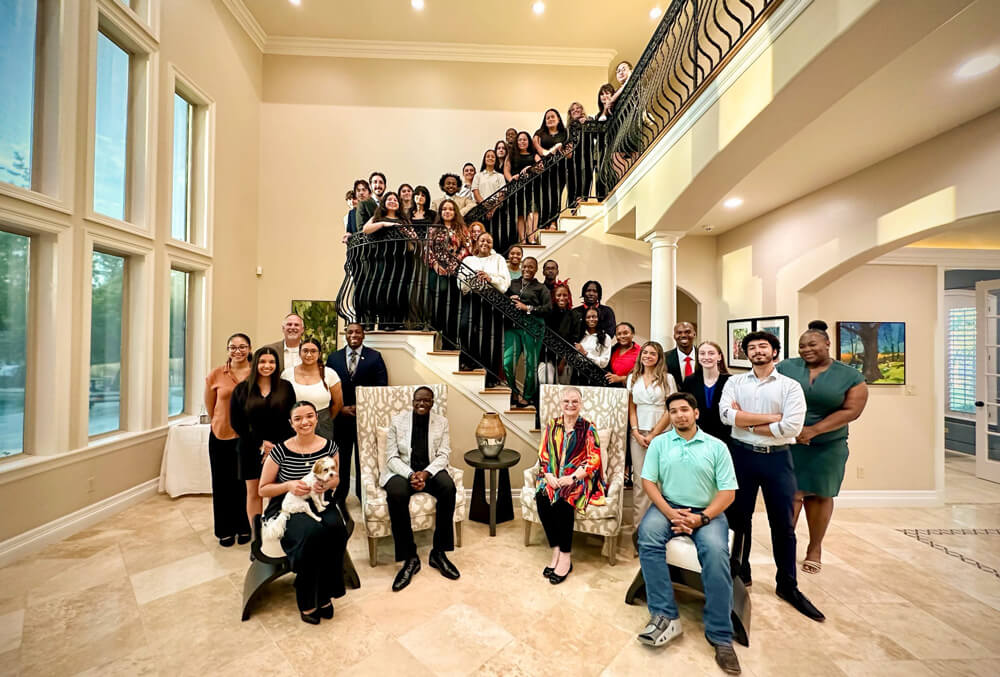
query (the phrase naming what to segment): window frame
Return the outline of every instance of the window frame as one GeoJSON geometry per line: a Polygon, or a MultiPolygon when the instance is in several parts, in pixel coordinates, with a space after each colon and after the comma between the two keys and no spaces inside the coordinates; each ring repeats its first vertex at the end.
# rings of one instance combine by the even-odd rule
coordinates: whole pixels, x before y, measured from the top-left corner
{"type": "Polygon", "coordinates": [[[168,245],[193,253],[212,256],[214,202],[215,132],[216,104],[212,98],[188,77],[173,63],[169,63],[167,69],[167,90],[170,94],[168,107],[169,123],[164,126],[169,130],[170,154],[166,153],[168,168],[164,170],[169,178],[169,189],[167,193],[164,234],[168,245]],[[172,228],[173,172],[173,94],[181,95],[192,107],[190,125],[191,129],[189,154],[191,163],[188,179],[188,240],[179,240],[173,237],[172,228]]]}
{"type": "MultiPolygon", "coordinates": [[[[944,291],[944,363],[945,371],[944,378],[945,386],[944,401],[945,415],[950,418],[975,421],[975,414],[951,409],[951,371],[950,367],[951,355],[951,334],[950,317],[953,310],[964,308],[972,308],[974,316],[976,311],[975,292],[971,290],[961,289],[953,289],[944,291]]],[[[973,383],[973,401],[975,398],[975,388],[977,384],[973,383]]],[[[974,375],[977,368],[973,357],[973,369],[974,375]]],[[[973,341],[975,341],[975,333],[973,333],[973,341]]]]}
{"type": "Polygon", "coordinates": [[[25,336],[26,341],[24,391],[22,411],[21,452],[0,458],[0,462],[23,457],[31,454],[32,424],[30,413],[35,388],[32,382],[34,357],[33,347],[35,338],[34,330],[38,281],[34,279],[37,269],[36,262],[38,258],[37,250],[40,238],[29,231],[10,226],[0,220],[0,231],[8,234],[28,238],[28,286],[26,298],[26,313],[25,336]]]}
{"type": "Polygon", "coordinates": [[[195,385],[202,382],[209,369],[210,351],[209,347],[210,333],[212,263],[206,256],[180,251],[169,251],[162,282],[166,291],[164,309],[161,319],[167,329],[168,339],[163,348],[163,359],[159,361],[162,390],[162,410],[164,418],[171,424],[187,420],[201,411],[203,391],[195,385]],[[185,373],[186,389],[182,413],[169,415],[169,342],[171,274],[174,269],[188,274],[185,373]]]}

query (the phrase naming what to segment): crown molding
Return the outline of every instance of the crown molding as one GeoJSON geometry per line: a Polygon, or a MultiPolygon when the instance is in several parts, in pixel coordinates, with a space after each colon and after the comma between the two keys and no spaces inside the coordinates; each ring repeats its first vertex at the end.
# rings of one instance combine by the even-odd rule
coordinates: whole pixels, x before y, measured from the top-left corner
{"type": "Polygon", "coordinates": [[[366,40],[277,36],[268,36],[263,50],[264,54],[364,59],[453,61],[464,62],[523,64],[539,64],[563,66],[585,66],[606,68],[617,53],[614,49],[600,49],[486,44],[366,40]]]}
{"type": "Polygon", "coordinates": [[[951,268],[987,269],[1000,268],[1000,249],[959,249],[919,247],[904,247],[880,256],[869,262],[871,264],[898,265],[939,265],[951,268]]]}
{"type": "Polygon", "coordinates": [[[237,22],[256,46],[263,53],[267,39],[266,33],[243,2],[243,0],[222,0],[223,5],[227,8],[237,22]]]}

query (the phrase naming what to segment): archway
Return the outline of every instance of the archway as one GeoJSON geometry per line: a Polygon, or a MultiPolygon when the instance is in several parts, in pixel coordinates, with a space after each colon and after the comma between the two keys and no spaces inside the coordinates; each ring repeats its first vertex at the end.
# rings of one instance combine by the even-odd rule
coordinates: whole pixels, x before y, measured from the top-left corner
{"type": "MultiPolygon", "coordinates": [[[[620,321],[627,321],[635,325],[637,341],[641,343],[650,337],[651,281],[631,284],[619,290],[603,302],[615,311],[616,318],[620,321]]],[[[677,321],[691,322],[697,328],[699,327],[701,312],[701,303],[690,293],[678,286],[676,293],[676,311],[677,321]]]]}

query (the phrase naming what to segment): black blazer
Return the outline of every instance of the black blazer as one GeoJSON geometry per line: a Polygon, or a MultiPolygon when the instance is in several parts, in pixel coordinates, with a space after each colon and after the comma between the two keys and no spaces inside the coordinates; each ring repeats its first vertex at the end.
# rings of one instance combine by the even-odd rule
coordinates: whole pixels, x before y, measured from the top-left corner
{"type": "MultiPolygon", "coordinates": [[[[699,414],[698,425],[704,432],[721,440],[728,445],[731,438],[731,427],[723,423],[720,418],[719,404],[725,384],[730,375],[721,373],[715,385],[711,402],[706,402],[703,372],[698,369],[680,385],[680,391],[689,393],[694,396],[698,404],[699,414]]],[[[676,360],[676,349],[674,352],[676,360]]]]}
{"type": "MultiPolygon", "coordinates": [[[[678,350],[676,347],[665,352],[668,373],[673,375],[676,383],[680,385],[685,381],[682,371],[682,367],[680,363],[678,350]]],[[[697,352],[695,349],[693,360],[693,368],[695,374],[700,373],[701,367],[697,360],[697,352]]]]}
{"type": "Polygon", "coordinates": [[[356,406],[356,386],[388,386],[388,378],[386,366],[380,352],[362,345],[360,357],[353,378],[349,373],[347,366],[347,346],[333,353],[327,358],[326,366],[336,371],[341,380],[344,406],[356,406]]]}

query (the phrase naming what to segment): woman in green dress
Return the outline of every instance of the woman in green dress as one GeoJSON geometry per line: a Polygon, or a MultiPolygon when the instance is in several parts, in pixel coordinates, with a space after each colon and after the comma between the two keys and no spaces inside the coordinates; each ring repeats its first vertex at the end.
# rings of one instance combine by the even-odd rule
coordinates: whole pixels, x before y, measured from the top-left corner
{"type": "Polygon", "coordinates": [[[830,354],[830,340],[825,322],[817,320],[809,323],[808,328],[799,339],[799,357],[782,361],[777,366],[778,372],[798,381],[804,390],[807,406],[805,425],[792,448],[793,461],[798,487],[795,497],[795,522],[804,505],[810,540],[802,567],[805,573],[820,573],[821,567],[822,541],[831,520],[834,504],[833,497],[838,495],[844,475],[848,452],[848,424],[860,416],[867,402],[868,392],[863,375],[855,369],[832,358],[830,354]]]}

